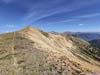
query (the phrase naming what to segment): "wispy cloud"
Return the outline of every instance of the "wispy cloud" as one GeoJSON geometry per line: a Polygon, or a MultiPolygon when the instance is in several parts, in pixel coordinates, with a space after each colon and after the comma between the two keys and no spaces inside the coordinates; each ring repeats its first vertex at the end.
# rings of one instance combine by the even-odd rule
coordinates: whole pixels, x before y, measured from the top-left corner
{"type": "Polygon", "coordinates": [[[100,13],[91,13],[93,14],[88,14],[80,16],[77,17],[79,18],[88,18],[100,16],[100,13]]]}
{"type": "MultiPolygon", "coordinates": [[[[54,16],[61,13],[62,15],[64,11],[66,14],[73,11],[83,8],[84,8],[90,5],[94,4],[98,2],[100,2],[100,1],[96,0],[92,0],[91,2],[84,0],[86,1],[79,1],[79,3],[78,5],[76,0],[76,2],[72,2],[69,6],[69,4],[65,5],[67,4],[63,4],[63,6],[60,5],[60,7],[56,5],[58,4],[52,5],[52,6],[56,6],[58,7],[53,7],[49,9],[46,9],[46,7],[49,5],[51,4],[48,4],[49,3],[51,2],[46,2],[48,3],[46,4],[47,6],[46,6],[44,5],[42,4],[44,3],[39,3],[36,5],[31,7],[33,8],[29,9],[32,10],[28,12],[23,19],[26,20],[31,20],[32,18],[33,22],[38,22],[36,21],[42,20],[46,18],[48,18],[52,16],[54,16]]],[[[97,16],[95,15],[85,15],[87,16],[83,15],[85,16],[80,16],[78,17],[82,17],[85,18],[83,17],[97,16]]],[[[60,1],[56,0],[57,2],[58,3],[62,2],[60,1]]],[[[67,2],[68,1],[64,2],[67,3],[67,2]]],[[[52,3],[54,2],[53,0],[52,3]]],[[[62,1],[63,2],[65,0],[62,1]]]]}
{"type": "Polygon", "coordinates": [[[79,26],[84,26],[84,24],[79,24],[79,26]]]}
{"type": "Polygon", "coordinates": [[[0,25],[0,35],[2,33],[6,33],[14,31],[16,31],[18,27],[16,26],[18,25],[11,24],[7,24],[5,25],[0,25]]]}
{"type": "Polygon", "coordinates": [[[15,28],[17,26],[12,24],[8,24],[4,26],[10,28],[15,28]]]}
{"type": "MultiPolygon", "coordinates": [[[[69,23],[69,22],[76,22],[76,21],[79,21],[80,19],[67,19],[67,20],[62,20],[62,21],[56,22],[56,23],[69,23]]],[[[54,22],[55,23],[55,22],[54,22]]]]}
{"type": "Polygon", "coordinates": [[[16,25],[21,25],[20,28],[22,25],[22,27],[26,25],[33,24],[38,26],[36,27],[40,27],[40,25],[45,25],[46,27],[46,24],[59,25],[67,25],[65,24],[72,25],[70,24],[74,25],[77,25],[77,27],[82,26],[83,26],[83,24],[86,24],[85,27],[87,24],[86,23],[90,24],[90,25],[94,23],[94,25],[96,24],[97,26],[100,22],[99,21],[100,17],[96,17],[99,16],[100,16],[100,9],[99,11],[100,4],[100,0],[90,0],[92,1],[86,0],[0,0],[1,7],[0,8],[0,21],[2,25],[2,26],[0,25],[1,30],[4,26],[5,29],[5,27],[9,30],[11,29],[18,28],[18,26],[15,25],[18,24],[16,25]],[[95,24],[93,20],[97,21],[96,22],[95,24]],[[10,24],[16,24],[14,25],[8,25],[10,24]],[[84,23],[82,24],[80,23],[84,23]],[[6,4],[7,3],[9,4],[6,4]]]}

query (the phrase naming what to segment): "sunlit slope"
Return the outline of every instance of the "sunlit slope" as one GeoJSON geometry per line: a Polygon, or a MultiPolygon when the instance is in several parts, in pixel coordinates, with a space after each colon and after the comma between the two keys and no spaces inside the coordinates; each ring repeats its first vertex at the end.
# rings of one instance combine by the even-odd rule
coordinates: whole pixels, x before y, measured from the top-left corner
{"type": "Polygon", "coordinates": [[[98,73],[100,72],[100,68],[99,65],[100,65],[98,56],[99,56],[98,52],[99,50],[90,46],[90,44],[85,41],[82,40],[68,35],[68,36],[61,35],[48,33],[35,28],[29,27],[19,31],[5,34],[0,35],[0,75],[79,75],[82,73],[87,74],[85,73],[90,73],[95,72],[93,73],[98,73]]]}

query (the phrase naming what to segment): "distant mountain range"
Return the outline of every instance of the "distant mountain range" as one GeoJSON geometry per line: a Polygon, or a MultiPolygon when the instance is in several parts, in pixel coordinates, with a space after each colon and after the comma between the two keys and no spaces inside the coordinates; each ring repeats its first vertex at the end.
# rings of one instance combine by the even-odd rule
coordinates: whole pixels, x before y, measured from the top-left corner
{"type": "Polygon", "coordinates": [[[0,35],[0,75],[98,75],[99,72],[100,74],[100,50],[97,48],[93,46],[88,42],[79,38],[75,37],[71,35],[63,35],[56,33],[58,34],[53,33],[49,33],[38,29],[36,28],[28,27],[19,31],[3,34],[0,35]]]}
{"type": "Polygon", "coordinates": [[[62,34],[67,35],[65,34],[69,35],[68,34],[73,36],[84,40],[87,41],[92,45],[100,49],[100,32],[65,32],[62,34]]]}
{"type": "Polygon", "coordinates": [[[76,37],[83,39],[87,41],[91,41],[96,39],[100,39],[100,32],[65,32],[62,34],[70,34],[76,37]]]}

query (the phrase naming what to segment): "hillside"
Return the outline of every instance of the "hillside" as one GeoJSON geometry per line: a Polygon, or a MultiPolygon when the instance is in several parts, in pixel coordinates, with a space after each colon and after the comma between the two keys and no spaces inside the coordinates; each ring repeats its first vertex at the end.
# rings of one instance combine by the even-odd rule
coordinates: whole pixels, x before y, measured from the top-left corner
{"type": "Polygon", "coordinates": [[[29,27],[22,29],[22,30],[10,33],[2,34],[0,36],[0,75],[86,75],[94,73],[100,73],[100,64],[99,60],[100,53],[98,48],[93,47],[87,42],[78,38],[68,35],[64,36],[66,35],[54,34],[45,32],[36,28],[29,27]]]}

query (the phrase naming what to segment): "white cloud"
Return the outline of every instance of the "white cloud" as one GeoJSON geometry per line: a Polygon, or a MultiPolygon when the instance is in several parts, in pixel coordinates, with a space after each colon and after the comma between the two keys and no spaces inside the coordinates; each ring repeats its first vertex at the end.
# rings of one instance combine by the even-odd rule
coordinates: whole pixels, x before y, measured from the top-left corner
{"type": "Polygon", "coordinates": [[[84,24],[79,24],[79,26],[84,26],[84,24]]]}
{"type": "Polygon", "coordinates": [[[4,26],[7,26],[5,27],[11,28],[15,28],[16,26],[17,25],[8,24],[4,26]]]}

